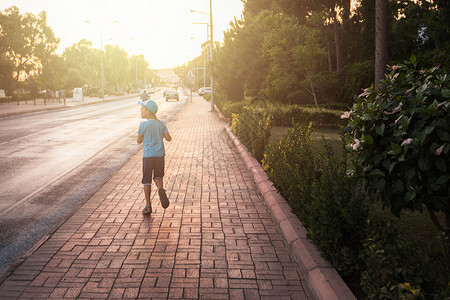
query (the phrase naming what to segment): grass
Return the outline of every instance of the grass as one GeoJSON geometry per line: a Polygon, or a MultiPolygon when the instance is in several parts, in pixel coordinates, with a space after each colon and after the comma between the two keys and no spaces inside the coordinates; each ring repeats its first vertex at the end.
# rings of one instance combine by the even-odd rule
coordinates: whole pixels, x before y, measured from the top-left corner
{"type": "MultiPolygon", "coordinates": [[[[324,144],[324,140],[330,144],[336,153],[341,153],[343,147],[339,129],[333,128],[314,128],[311,136],[313,143],[312,149],[315,153],[319,153],[323,148],[324,144]]],[[[273,126],[271,133],[271,141],[278,142],[285,133],[288,127],[273,126]]]]}
{"type": "MultiPolygon", "coordinates": [[[[400,238],[412,241],[421,246],[425,247],[432,244],[438,247],[442,246],[442,237],[440,232],[434,224],[425,208],[423,212],[406,210],[402,211],[399,218],[395,217],[388,208],[382,210],[381,204],[374,204],[372,208],[378,215],[388,219],[394,219],[396,222],[400,238]]],[[[436,215],[440,223],[443,224],[445,219],[444,213],[437,213],[436,215]]]]}

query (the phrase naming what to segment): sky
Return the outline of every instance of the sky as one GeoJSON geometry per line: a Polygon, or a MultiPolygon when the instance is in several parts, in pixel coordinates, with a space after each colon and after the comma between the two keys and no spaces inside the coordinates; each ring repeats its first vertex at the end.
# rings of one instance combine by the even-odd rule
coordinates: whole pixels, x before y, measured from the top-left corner
{"type": "MultiPolygon", "coordinates": [[[[201,54],[201,44],[207,40],[207,25],[191,23],[209,23],[210,0],[75,0],[0,0],[0,11],[13,6],[17,6],[22,14],[28,12],[38,15],[42,10],[47,12],[47,25],[53,29],[56,37],[60,39],[59,54],[69,47],[83,39],[91,41],[94,48],[101,49],[100,28],[102,28],[102,35],[103,47],[107,44],[116,45],[128,52],[129,56],[143,54],[152,69],[172,68],[186,63],[201,54]],[[190,12],[192,9],[203,13],[190,12]]],[[[228,30],[230,21],[240,18],[243,8],[242,0],[212,0],[213,18],[213,33],[214,41],[223,42],[223,32],[228,30]]]]}

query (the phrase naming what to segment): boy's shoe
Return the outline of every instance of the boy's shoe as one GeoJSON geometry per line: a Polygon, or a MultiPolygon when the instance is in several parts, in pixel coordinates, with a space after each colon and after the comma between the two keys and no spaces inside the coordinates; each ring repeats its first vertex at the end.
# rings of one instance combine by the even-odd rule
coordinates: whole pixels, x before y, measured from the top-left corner
{"type": "Polygon", "coordinates": [[[152,213],[152,209],[151,206],[145,206],[145,207],[142,212],[142,214],[146,215],[152,213]]]}
{"type": "Polygon", "coordinates": [[[160,199],[162,207],[165,209],[169,206],[169,202],[168,198],[166,194],[166,190],[165,190],[162,188],[161,187],[158,191],[158,192],[160,199]]]}

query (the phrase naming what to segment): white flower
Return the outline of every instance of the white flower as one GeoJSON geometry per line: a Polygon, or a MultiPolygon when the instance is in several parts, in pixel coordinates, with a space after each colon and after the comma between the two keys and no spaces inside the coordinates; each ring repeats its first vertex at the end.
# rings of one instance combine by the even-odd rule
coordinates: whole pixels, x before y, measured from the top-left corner
{"type": "Polygon", "coordinates": [[[391,115],[402,110],[403,103],[402,102],[391,112],[383,111],[382,114],[385,115],[391,115]]]}
{"type": "Polygon", "coordinates": [[[349,111],[345,111],[340,117],[341,119],[345,119],[350,118],[350,112],[349,111]]]}
{"type": "Polygon", "coordinates": [[[402,110],[403,103],[402,102],[400,103],[399,104],[392,112],[393,113],[395,113],[402,110]]]}
{"type": "Polygon", "coordinates": [[[436,150],[436,156],[442,155],[441,154],[444,148],[445,144],[444,144],[436,150]]]}
{"type": "Polygon", "coordinates": [[[370,89],[365,89],[364,92],[359,95],[358,98],[361,98],[371,94],[372,93],[368,90],[370,89]]]}
{"type": "Polygon", "coordinates": [[[394,123],[396,124],[402,119],[403,115],[400,116],[396,119],[394,123]]]}
{"type": "Polygon", "coordinates": [[[447,101],[445,101],[443,102],[438,104],[437,107],[439,108],[447,103],[447,101]]]}
{"type": "Polygon", "coordinates": [[[402,67],[403,66],[395,65],[391,67],[393,71],[394,70],[401,69],[402,67]]]}
{"type": "Polygon", "coordinates": [[[361,144],[359,139],[355,139],[353,144],[352,145],[352,149],[356,151],[359,147],[360,149],[361,144]]]}
{"type": "Polygon", "coordinates": [[[402,146],[411,144],[413,141],[413,139],[411,138],[407,138],[409,139],[404,140],[401,145],[402,146]]]}

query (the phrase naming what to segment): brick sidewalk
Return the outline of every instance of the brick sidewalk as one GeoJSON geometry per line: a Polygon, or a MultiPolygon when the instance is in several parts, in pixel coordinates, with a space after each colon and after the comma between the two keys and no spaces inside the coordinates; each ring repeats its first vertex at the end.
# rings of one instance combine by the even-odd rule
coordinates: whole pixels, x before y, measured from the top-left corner
{"type": "Polygon", "coordinates": [[[141,152],[135,156],[57,230],[34,251],[25,257],[20,265],[10,271],[0,287],[1,299],[32,298],[124,298],[167,299],[315,299],[262,198],[249,172],[225,132],[225,123],[219,120],[216,113],[209,112],[210,104],[199,97],[195,97],[167,126],[174,140],[165,143],[167,151],[165,183],[171,203],[167,210],[162,210],[154,189],[152,194],[153,214],[144,217],[141,212],[145,202],[141,182],[141,152]]]}

